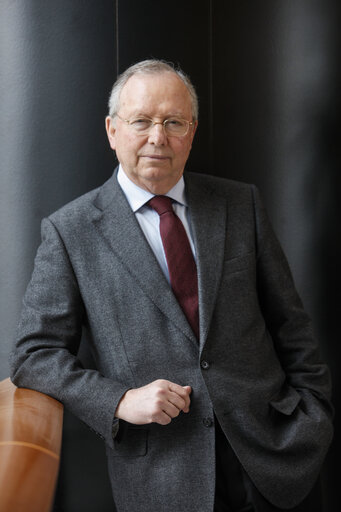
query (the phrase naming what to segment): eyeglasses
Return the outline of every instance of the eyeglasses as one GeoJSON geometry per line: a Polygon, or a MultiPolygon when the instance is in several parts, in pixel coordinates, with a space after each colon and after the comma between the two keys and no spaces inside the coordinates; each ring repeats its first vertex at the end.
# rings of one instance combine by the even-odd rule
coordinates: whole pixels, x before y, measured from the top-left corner
{"type": "Polygon", "coordinates": [[[153,126],[160,123],[163,127],[164,131],[167,136],[171,136],[182,137],[188,133],[189,127],[193,125],[194,123],[187,120],[175,117],[172,117],[161,122],[154,121],[147,117],[141,116],[130,119],[123,119],[120,115],[116,114],[119,119],[125,122],[139,135],[144,135],[148,134],[153,126]]]}

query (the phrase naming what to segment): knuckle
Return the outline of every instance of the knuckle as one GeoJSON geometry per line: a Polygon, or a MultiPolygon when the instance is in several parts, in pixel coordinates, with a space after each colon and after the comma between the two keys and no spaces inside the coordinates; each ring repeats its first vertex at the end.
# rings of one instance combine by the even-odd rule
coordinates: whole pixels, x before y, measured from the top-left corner
{"type": "Polygon", "coordinates": [[[162,387],[158,387],[156,391],[156,395],[160,397],[164,397],[164,396],[166,393],[166,389],[162,387]]]}
{"type": "Polygon", "coordinates": [[[154,410],[159,413],[162,408],[163,402],[161,399],[157,399],[155,402],[154,406],[154,410]]]}
{"type": "Polygon", "coordinates": [[[158,386],[163,387],[166,385],[167,385],[167,381],[163,379],[157,379],[155,382],[158,386]]]}

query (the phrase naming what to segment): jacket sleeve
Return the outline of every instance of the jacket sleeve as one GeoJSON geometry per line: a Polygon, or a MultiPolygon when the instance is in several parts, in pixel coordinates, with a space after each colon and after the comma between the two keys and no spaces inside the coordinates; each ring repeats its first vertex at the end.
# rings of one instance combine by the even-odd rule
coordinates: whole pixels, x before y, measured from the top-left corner
{"type": "Polygon", "coordinates": [[[45,219],[42,223],[42,242],[37,252],[33,274],[24,297],[16,344],[10,358],[11,378],[14,384],[20,387],[31,388],[49,395],[60,401],[83,421],[112,447],[115,427],[114,415],[118,402],[127,389],[122,383],[115,382],[103,376],[96,370],[83,368],[77,356],[85,314],[85,310],[75,274],[61,237],[51,220],[45,219]]]}
{"type": "Polygon", "coordinates": [[[286,375],[287,384],[295,389],[301,396],[301,406],[308,415],[319,417],[321,412],[330,418],[333,414],[333,408],[330,401],[331,391],[331,385],[329,369],[322,361],[310,319],[304,309],[295,287],[289,266],[268,219],[264,208],[260,200],[257,189],[253,186],[253,193],[256,223],[257,243],[257,283],[260,303],[267,327],[273,341],[279,359],[286,375]]]}

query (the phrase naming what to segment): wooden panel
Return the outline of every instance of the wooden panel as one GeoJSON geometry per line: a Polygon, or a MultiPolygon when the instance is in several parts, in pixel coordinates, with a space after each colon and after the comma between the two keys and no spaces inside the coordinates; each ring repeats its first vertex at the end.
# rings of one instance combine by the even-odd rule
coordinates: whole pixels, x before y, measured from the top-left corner
{"type": "Polygon", "coordinates": [[[62,433],[63,407],[61,403],[41,393],[26,389],[17,389],[8,378],[0,383],[0,510],[15,512],[25,510],[25,512],[48,512],[51,507],[59,465],[62,433]]]}

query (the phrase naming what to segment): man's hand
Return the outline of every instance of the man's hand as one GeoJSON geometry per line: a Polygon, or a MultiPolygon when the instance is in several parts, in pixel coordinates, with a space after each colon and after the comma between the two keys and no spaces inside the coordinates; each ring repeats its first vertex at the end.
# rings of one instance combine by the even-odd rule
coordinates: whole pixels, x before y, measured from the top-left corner
{"type": "Polygon", "coordinates": [[[116,410],[115,417],[126,421],[130,423],[139,425],[153,423],[157,423],[163,425],[169,424],[173,418],[177,417],[181,411],[186,413],[189,412],[190,399],[189,396],[192,390],[190,386],[181,386],[166,380],[159,379],[143,387],[129,390],[125,393],[120,401],[116,410]]]}

